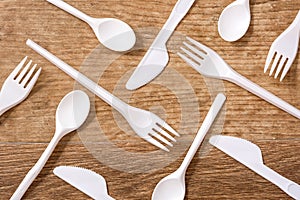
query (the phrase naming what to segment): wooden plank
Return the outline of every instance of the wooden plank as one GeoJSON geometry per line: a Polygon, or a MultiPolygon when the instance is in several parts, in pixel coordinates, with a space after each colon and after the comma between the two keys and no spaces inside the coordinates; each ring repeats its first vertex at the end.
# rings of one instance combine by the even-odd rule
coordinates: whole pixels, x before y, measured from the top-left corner
{"type": "MultiPolygon", "coordinates": [[[[232,2],[228,0],[216,1],[203,0],[197,1],[177,29],[169,43],[170,61],[164,72],[152,83],[134,92],[126,91],[124,84],[145,53],[151,42],[168,17],[176,0],[164,0],[147,1],[139,0],[65,1],[94,17],[115,17],[127,22],[137,33],[138,40],[135,49],[121,56],[106,50],[99,43],[88,25],[45,1],[1,0],[0,5],[0,85],[26,54],[43,69],[40,78],[29,97],[23,102],[0,117],[0,199],[9,199],[23,178],[42,153],[51,139],[55,130],[55,111],[62,97],[73,89],[82,89],[69,77],[24,44],[30,38],[75,68],[86,74],[106,89],[134,106],[145,109],[149,109],[167,120],[182,136],[171,152],[171,159],[167,159],[168,154],[155,152],[157,149],[141,139],[132,132],[120,115],[99,99],[90,94],[93,110],[87,126],[92,129],[84,129],[66,136],[59,144],[43,170],[26,193],[23,199],[87,199],[88,197],[55,176],[51,171],[58,165],[73,165],[91,169],[105,177],[111,196],[117,199],[150,199],[153,189],[159,180],[175,170],[180,164],[189,145],[192,141],[211,104],[212,98],[217,92],[224,92],[227,97],[226,106],[211,134],[220,133],[245,138],[257,144],[261,147],[266,165],[295,182],[300,183],[299,135],[300,125],[299,120],[273,106],[232,83],[211,80],[203,77],[179,58],[176,54],[184,36],[190,36],[216,50],[236,71],[300,109],[299,94],[300,73],[299,68],[300,57],[297,56],[286,78],[281,83],[263,73],[264,64],[270,45],[279,34],[289,26],[300,8],[300,2],[291,0],[259,0],[251,1],[252,22],[247,33],[240,41],[232,43],[225,42],[219,36],[217,30],[217,21],[222,9],[232,2]],[[153,163],[153,172],[135,173],[123,166],[131,165],[133,171],[139,168],[141,160],[129,163],[124,156],[124,151],[126,155],[149,158],[144,169],[149,169],[152,154],[156,154],[162,163],[168,163],[163,168],[153,163]],[[111,159],[105,158],[100,151],[107,152],[111,159]]],[[[287,195],[275,186],[209,145],[206,140],[199,153],[192,162],[186,176],[187,190],[186,199],[290,199],[287,195]]]]}

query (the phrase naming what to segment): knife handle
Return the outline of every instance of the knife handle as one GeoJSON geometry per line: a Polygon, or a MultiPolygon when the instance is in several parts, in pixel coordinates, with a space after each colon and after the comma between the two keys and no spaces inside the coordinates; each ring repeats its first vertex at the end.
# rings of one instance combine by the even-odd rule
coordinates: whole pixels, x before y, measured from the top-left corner
{"type": "Polygon", "coordinates": [[[186,15],[193,4],[195,0],[178,0],[171,13],[168,19],[158,34],[154,42],[153,43],[152,48],[165,48],[165,45],[168,40],[171,36],[175,29],[183,18],[186,15]]]}
{"type": "Polygon", "coordinates": [[[178,0],[171,13],[170,16],[164,26],[163,29],[165,29],[169,30],[173,32],[177,26],[184,17],[188,12],[195,1],[196,0],[178,0]]]}
{"type": "Polygon", "coordinates": [[[109,195],[105,195],[107,196],[103,196],[102,199],[98,199],[101,200],[116,200],[114,198],[109,195]]]}
{"type": "Polygon", "coordinates": [[[263,177],[276,185],[281,189],[287,194],[293,198],[299,200],[300,200],[300,185],[284,177],[265,165],[261,164],[259,164],[259,165],[252,168],[251,166],[252,171],[253,170],[257,173],[263,177]]]}

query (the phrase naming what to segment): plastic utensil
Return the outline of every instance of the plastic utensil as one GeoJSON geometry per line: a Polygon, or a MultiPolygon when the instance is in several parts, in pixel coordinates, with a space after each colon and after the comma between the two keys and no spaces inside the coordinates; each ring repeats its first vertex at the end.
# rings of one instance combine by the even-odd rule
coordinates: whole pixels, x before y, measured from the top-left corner
{"type": "Polygon", "coordinates": [[[280,79],[280,81],[282,81],[289,70],[297,54],[299,42],[300,32],[300,10],[299,10],[297,15],[293,22],[292,23],[285,31],[280,34],[272,44],[269,51],[266,61],[264,69],[265,74],[267,70],[271,63],[272,63],[272,66],[270,70],[269,76],[271,76],[273,73],[276,67],[277,67],[277,69],[274,78],[276,79],[283,68],[283,70],[280,79]]]}
{"type": "Polygon", "coordinates": [[[46,0],[49,2],[58,7],[75,16],[89,24],[95,33],[99,41],[106,47],[112,50],[117,51],[126,51],[132,48],[136,41],[136,37],[134,32],[130,26],[126,23],[118,19],[112,18],[93,18],[87,15],[75,8],[71,6],[63,1],[59,0],[46,0]]]}
{"type": "Polygon", "coordinates": [[[158,116],[151,112],[131,106],[126,103],[122,101],[88,78],[84,75],[79,72],[37,44],[30,40],[27,40],[26,44],[41,55],[63,71],[81,84],[119,112],[127,121],[136,134],[148,142],[166,151],[169,151],[169,149],[163,145],[165,144],[172,147],[173,145],[170,141],[176,142],[175,138],[169,133],[171,133],[176,136],[180,136],[175,130],[162,119],[158,116]]]}
{"type": "Polygon", "coordinates": [[[65,181],[71,185],[84,193],[90,197],[96,200],[113,200],[115,199],[108,195],[107,189],[107,185],[105,179],[100,175],[91,170],[86,169],[84,168],[69,166],[61,166],[57,167],[53,170],[54,174],[65,181]]]}
{"type": "Polygon", "coordinates": [[[129,90],[134,90],[150,82],[161,73],[166,66],[169,60],[168,52],[166,44],[169,39],[173,33],[175,29],[180,22],[188,12],[192,6],[195,0],[178,0],[171,13],[168,19],[156,37],[152,44],[135,70],[126,84],[126,88],[129,90]]]}
{"type": "Polygon", "coordinates": [[[258,174],[265,178],[271,182],[276,185],[290,196],[298,200],[300,199],[300,185],[282,176],[265,165],[264,166],[262,154],[260,148],[256,145],[246,140],[239,138],[228,136],[217,135],[211,137],[209,141],[211,144],[230,156],[258,174]]]}
{"type": "Polygon", "coordinates": [[[239,40],[247,31],[250,24],[251,16],[250,9],[249,0],[237,0],[227,6],[222,12],[219,18],[218,23],[218,31],[221,37],[226,41],[232,42],[235,41],[239,40]]]}
{"type": "Polygon", "coordinates": [[[177,54],[184,60],[192,67],[200,73],[206,77],[213,78],[230,81],[263,99],[277,107],[283,110],[297,118],[300,119],[300,110],[266,90],[258,85],[252,82],[245,77],[241,75],[231,68],[215,51],[204,45],[188,37],[186,38],[192,45],[185,42],[183,43],[187,49],[182,47],[181,49],[188,57],[180,53],[177,54]]]}
{"type": "Polygon", "coordinates": [[[226,98],[222,93],[218,94],[213,103],[197,134],[193,142],[188,151],[188,152],[179,168],[176,171],[162,179],[156,186],[153,192],[152,196],[152,200],[164,200],[168,199],[173,200],[183,200],[185,195],[185,174],[188,167],[199,147],[214,121],[222,107],[226,99],[226,98]]]}
{"type": "Polygon", "coordinates": [[[56,113],[56,130],[54,136],[50,142],[46,149],[37,162],[27,174],[15,192],[10,199],[13,200],[17,200],[21,199],[24,194],[34,180],[38,175],[47,161],[51,154],[62,137],[71,132],[79,128],[85,121],[88,115],[90,108],[90,103],[88,95],[82,91],[76,90],[67,94],[61,101],[57,108],[56,113]]]}
{"type": "Polygon", "coordinates": [[[32,63],[31,59],[27,65],[26,65],[22,71],[21,70],[27,59],[27,57],[25,57],[10,74],[5,81],[1,89],[0,96],[0,116],[8,110],[22,102],[29,94],[36,82],[40,74],[42,68],[39,68],[33,76],[33,74],[37,65],[35,64],[29,71],[29,68],[32,63]]]}

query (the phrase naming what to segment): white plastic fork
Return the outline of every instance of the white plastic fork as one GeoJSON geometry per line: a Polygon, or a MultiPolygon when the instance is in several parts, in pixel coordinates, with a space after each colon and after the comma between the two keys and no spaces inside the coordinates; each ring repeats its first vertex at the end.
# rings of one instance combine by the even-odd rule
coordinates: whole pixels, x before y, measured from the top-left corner
{"type": "Polygon", "coordinates": [[[197,71],[203,75],[212,78],[220,79],[229,81],[238,85],[261,98],[294,116],[300,120],[300,110],[291,105],[268,91],[244,77],[232,69],[216,52],[202,44],[188,37],[187,38],[192,45],[185,42],[183,43],[189,50],[185,48],[181,47],[182,51],[190,57],[188,57],[180,53],[177,54],[197,71]]]}
{"type": "Polygon", "coordinates": [[[27,40],[26,44],[38,53],[51,62],[82,85],[92,92],[100,98],[119,112],[127,121],[133,130],[142,138],[152,144],[168,152],[170,150],[160,142],[172,147],[173,145],[170,141],[176,142],[175,138],[171,136],[168,132],[169,132],[179,137],[180,135],[170,126],[163,120],[156,115],[151,112],[140,109],[129,105],[119,99],[82,74],[40,46],[31,40],[27,40]]]}
{"type": "Polygon", "coordinates": [[[299,10],[297,15],[293,22],[292,23],[285,31],[280,34],[272,44],[269,51],[266,61],[264,69],[264,73],[266,73],[270,65],[272,64],[269,74],[270,77],[273,73],[276,67],[277,67],[277,69],[274,77],[277,78],[281,71],[282,71],[281,78],[280,76],[280,81],[282,81],[286,75],[290,68],[296,56],[298,48],[300,32],[300,10],[299,10]]]}
{"type": "Polygon", "coordinates": [[[40,74],[41,70],[41,68],[40,67],[37,71],[33,76],[33,74],[37,65],[36,64],[31,68],[29,72],[28,71],[32,63],[31,59],[22,71],[21,70],[27,59],[27,55],[17,66],[11,73],[5,81],[1,89],[0,96],[0,116],[5,112],[11,108],[22,102],[29,94],[37,80],[40,74]]]}

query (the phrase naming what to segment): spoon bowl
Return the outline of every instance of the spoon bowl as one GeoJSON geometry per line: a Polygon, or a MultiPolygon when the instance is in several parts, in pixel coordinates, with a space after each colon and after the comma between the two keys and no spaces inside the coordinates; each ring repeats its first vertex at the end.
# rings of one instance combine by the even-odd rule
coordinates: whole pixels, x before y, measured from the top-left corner
{"type": "Polygon", "coordinates": [[[56,133],[62,137],[66,134],[73,131],[77,129],[83,124],[87,117],[89,113],[90,107],[89,96],[88,98],[87,94],[79,90],[75,90],[67,94],[61,101],[56,111],[56,133]]]}
{"type": "Polygon", "coordinates": [[[118,19],[112,18],[107,18],[103,19],[94,19],[97,21],[95,26],[94,24],[93,29],[99,41],[106,47],[115,51],[126,51],[130,49],[135,45],[136,39],[135,34],[131,27],[126,23],[118,19]]]}
{"type": "Polygon", "coordinates": [[[182,163],[178,169],[174,172],[162,179],[156,186],[152,194],[152,200],[164,200],[168,199],[175,200],[183,200],[185,195],[185,177],[186,171],[189,165],[198,149],[204,138],[222,107],[226,98],[222,93],[218,94],[211,107],[196,136],[185,157],[182,163]]]}
{"type": "Polygon", "coordinates": [[[106,47],[114,51],[126,51],[131,49],[134,45],[136,41],[136,37],[134,32],[130,26],[124,22],[118,19],[110,18],[94,18],[89,16],[68,4],[61,0],[46,0],[50,3],[75,16],[89,24],[93,30],[99,41],[101,43],[106,47]]]}
{"type": "Polygon", "coordinates": [[[235,41],[239,40],[240,38],[244,36],[247,31],[250,24],[251,18],[249,2],[249,0],[236,0],[236,1],[228,5],[222,12],[219,18],[218,25],[218,31],[221,37],[226,41],[232,42],[235,41]]]}
{"type": "Polygon", "coordinates": [[[79,128],[83,124],[87,117],[90,109],[90,103],[88,95],[82,91],[77,90],[69,93],[63,98],[57,108],[56,113],[56,130],[54,136],[51,140],[49,144],[39,159],[36,163],[27,174],[18,187],[10,199],[11,200],[20,200],[30,186],[31,184],[38,175],[46,163],[58,143],[62,137],[71,132],[79,128]]]}
{"type": "Polygon", "coordinates": [[[152,195],[152,200],[164,200],[168,199],[177,200],[183,200],[185,195],[185,184],[184,177],[186,176],[178,171],[175,171],[175,172],[167,176],[160,181],[156,186],[152,195]]]}

